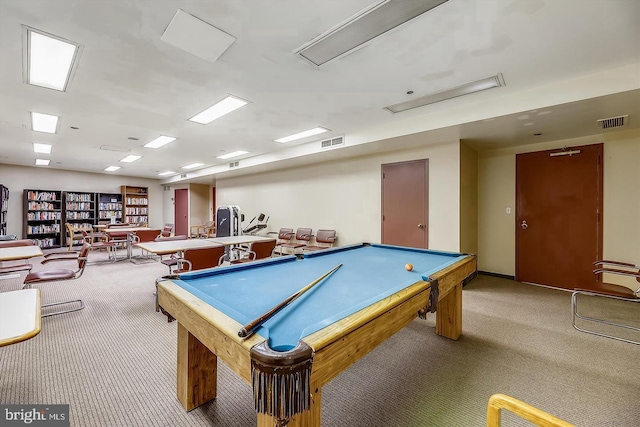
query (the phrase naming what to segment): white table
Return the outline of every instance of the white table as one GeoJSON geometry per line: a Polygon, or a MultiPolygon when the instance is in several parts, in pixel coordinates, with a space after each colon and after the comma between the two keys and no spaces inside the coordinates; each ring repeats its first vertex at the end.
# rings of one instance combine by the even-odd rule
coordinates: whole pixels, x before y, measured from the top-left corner
{"type": "Polygon", "coordinates": [[[0,293],[0,347],[20,342],[31,338],[40,333],[41,327],[41,314],[40,293],[40,289],[24,289],[13,291],[0,293]]]}
{"type": "Polygon", "coordinates": [[[267,237],[251,235],[239,235],[237,236],[231,236],[202,239],[200,240],[209,240],[207,241],[218,243],[227,247],[226,252],[227,260],[232,261],[236,257],[240,257],[236,253],[234,256],[233,247],[235,246],[249,244],[254,242],[276,240],[271,237],[267,237]]]}
{"type": "Polygon", "coordinates": [[[42,250],[39,246],[33,245],[29,245],[27,246],[20,246],[4,247],[0,247],[0,262],[5,261],[9,261],[32,258],[34,257],[43,256],[42,250]]]}
{"type": "Polygon", "coordinates": [[[170,240],[162,241],[142,242],[137,244],[136,246],[149,252],[159,255],[165,255],[174,253],[178,253],[181,258],[184,251],[190,249],[206,248],[222,246],[222,244],[210,241],[210,239],[184,239],[182,240],[170,240]]]}
{"type": "Polygon", "coordinates": [[[132,259],[132,244],[133,236],[137,231],[144,230],[149,230],[152,228],[146,227],[113,227],[104,229],[104,232],[111,238],[111,234],[127,233],[126,245],[127,247],[127,257],[125,258],[116,259],[116,261],[128,260],[131,261],[132,259]]]}

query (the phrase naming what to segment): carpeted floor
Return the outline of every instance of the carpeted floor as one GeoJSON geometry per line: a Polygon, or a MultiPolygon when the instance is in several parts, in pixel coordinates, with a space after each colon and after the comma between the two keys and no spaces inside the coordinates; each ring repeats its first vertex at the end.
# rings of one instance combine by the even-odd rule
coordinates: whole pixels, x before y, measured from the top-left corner
{"type": "MultiPolygon", "coordinates": [[[[323,425],[333,427],[485,426],[487,401],[492,393],[506,393],[581,427],[629,427],[638,426],[638,399],[640,395],[640,346],[624,343],[579,332],[571,327],[570,293],[481,275],[463,290],[463,336],[456,342],[434,335],[434,317],[415,321],[329,383],[323,391],[323,425]]],[[[218,399],[187,413],[175,398],[176,326],[154,310],[154,278],[167,273],[167,267],[156,262],[137,265],[122,261],[117,264],[89,265],[81,280],[41,284],[43,303],[81,297],[86,302],[85,310],[43,319],[41,333],[28,341],[0,348],[0,403],[70,404],[72,426],[206,426],[247,427],[256,425],[250,387],[223,365],[219,367],[218,399]]],[[[637,304],[618,304],[604,309],[613,315],[639,321],[637,304]]],[[[0,293],[21,288],[21,279],[0,280],[0,293]]],[[[502,426],[526,426],[531,425],[505,412],[502,426]]],[[[63,267],[62,263],[42,265],[35,259],[35,269],[63,267]]],[[[91,261],[105,258],[103,253],[91,253],[91,261]]]]}

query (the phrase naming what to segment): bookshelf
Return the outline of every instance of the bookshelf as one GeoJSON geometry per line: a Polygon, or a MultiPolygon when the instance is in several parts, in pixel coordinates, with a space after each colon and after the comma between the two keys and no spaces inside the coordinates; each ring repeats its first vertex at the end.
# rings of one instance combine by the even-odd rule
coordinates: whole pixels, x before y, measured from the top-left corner
{"type": "MultiPolygon", "coordinates": [[[[64,200],[63,207],[63,214],[64,222],[71,224],[75,229],[82,228],[87,229],[91,232],[96,222],[95,213],[96,197],[96,193],[85,192],[67,191],[63,193],[64,200]]],[[[65,245],[69,245],[69,236],[65,229],[61,230],[64,237],[65,245]]]]}
{"type": "Polygon", "coordinates": [[[115,222],[122,222],[123,212],[123,198],[122,194],[114,193],[98,193],[97,200],[98,201],[96,218],[98,222],[105,221],[111,221],[111,218],[115,218],[115,222]]]}
{"type": "Polygon", "coordinates": [[[0,235],[7,235],[7,216],[8,212],[9,192],[8,188],[3,185],[0,185],[0,235]]]}
{"type": "Polygon", "coordinates": [[[25,189],[23,194],[25,218],[24,216],[23,238],[34,240],[40,247],[47,248],[61,247],[62,192],[58,191],[25,189]]]}
{"type": "Polygon", "coordinates": [[[124,221],[131,224],[146,223],[148,224],[148,187],[126,186],[121,186],[123,202],[124,221]]]}

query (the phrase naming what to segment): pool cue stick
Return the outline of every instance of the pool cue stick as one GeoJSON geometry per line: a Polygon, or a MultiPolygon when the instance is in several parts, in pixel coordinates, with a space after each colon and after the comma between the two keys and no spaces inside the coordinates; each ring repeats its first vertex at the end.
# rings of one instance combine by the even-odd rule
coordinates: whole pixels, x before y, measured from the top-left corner
{"type": "Polygon", "coordinates": [[[337,266],[317,279],[307,285],[295,293],[290,296],[270,310],[258,318],[249,323],[239,330],[238,336],[242,338],[247,338],[252,335],[259,326],[274,315],[280,310],[292,302],[341,267],[342,263],[337,266]]]}

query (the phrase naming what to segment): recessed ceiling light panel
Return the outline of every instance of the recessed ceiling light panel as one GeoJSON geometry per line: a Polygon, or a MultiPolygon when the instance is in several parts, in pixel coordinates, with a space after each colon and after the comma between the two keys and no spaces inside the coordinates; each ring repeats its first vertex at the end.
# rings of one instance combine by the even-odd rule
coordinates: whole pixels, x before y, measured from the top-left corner
{"type": "Polygon", "coordinates": [[[131,163],[141,158],[143,156],[135,155],[130,155],[120,160],[120,162],[131,163]]]}
{"type": "Polygon", "coordinates": [[[185,166],[181,167],[184,169],[191,169],[202,166],[204,165],[201,163],[195,163],[185,166]]]}
{"type": "Polygon", "coordinates": [[[164,172],[158,173],[159,176],[165,176],[174,174],[177,172],[171,171],[166,171],[164,172]]]}
{"type": "Polygon", "coordinates": [[[42,114],[44,113],[31,112],[32,131],[55,134],[57,132],[59,117],[54,115],[42,114]]]}
{"type": "Polygon", "coordinates": [[[250,152],[239,150],[237,151],[236,151],[219,156],[216,157],[219,159],[228,159],[249,153],[250,152]]]}
{"type": "Polygon", "coordinates": [[[292,135],[274,140],[277,142],[284,143],[289,142],[307,137],[327,132],[330,130],[322,127],[317,127],[312,129],[292,135]]]}
{"type": "Polygon", "coordinates": [[[25,82],[32,85],[43,87],[60,91],[65,91],[73,74],[82,46],[58,37],[23,26],[23,65],[25,82]]]}
{"type": "Polygon", "coordinates": [[[50,160],[48,159],[36,159],[35,161],[35,165],[38,166],[47,166],[50,164],[50,160]]]}
{"type": "Polygon", "coordinates": [[[35,153],[50,154],[52,149],[52,147],[50,144],[34,143],[33,144],[33,148],[35,153]]]}
{"type": "Polygon", "coordinates": [[[120,166],[110,166],[104,169],[106,171],[112,172],[117,170],[121,168],[120,166]]]}
{"type": "Polygon", "coordinates": [[[171,142],[176,140],[176,138],[162,135],[150,142],[144,145],[144,147],[149,148],[158,148],[163,146],[171,142]]]}
{"type": "Polygon", "coordinates": [[[249,102],[231,95],[228,95],[227,97],[205,110],[189,119],[191,121],[202,124],[208,124],[217,119],[247,104],[249,102]]]}

